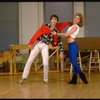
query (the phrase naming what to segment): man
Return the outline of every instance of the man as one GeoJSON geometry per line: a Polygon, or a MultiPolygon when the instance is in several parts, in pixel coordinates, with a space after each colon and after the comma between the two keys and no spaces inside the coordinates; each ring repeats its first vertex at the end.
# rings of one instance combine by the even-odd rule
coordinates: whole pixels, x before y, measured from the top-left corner
{"type": "Polygon", "coordinates": [[[44,83],[48,83],[48,79],[49,63],[48,64],[49,57],[49,50],[48,46],[50,43],[54,46],[58,46],[57,45],[59,46],[60,54],[60,59],[63,60],[64,56],[63,54],[64,50],[63,45],[61,41],[61,37],[53,34],[50,32],[54,31],[58,32],[61,31],[61,28],[62,27],[62,29],[63,28],[69,24],[68,21],[65,25],[64,23],[65,26],[64,26],[59,23],[58,24],[59,19],[57,15],[51,15],[50,20],[50,24],[43,24],[41,27],[34,35],[30,40],[28,44],[29,44],[29,47],[31,50],[29,57],[27,61],[22,75],[22,80],[21,78],[20,83],[23,83],[24,80],[26,80],[29,74],[30,69],[32,64],[34,60],[38,54],[40,52],[41,52],[43,61],[43,67],[44,65],[43,69],[44,75],[43,79],[44,83]],[[35,42],[35,45],[33,49],[32,46],[34,44],[35,42]],[[60,28],[59,26],[60,26],[62,26],[60,28]]]}

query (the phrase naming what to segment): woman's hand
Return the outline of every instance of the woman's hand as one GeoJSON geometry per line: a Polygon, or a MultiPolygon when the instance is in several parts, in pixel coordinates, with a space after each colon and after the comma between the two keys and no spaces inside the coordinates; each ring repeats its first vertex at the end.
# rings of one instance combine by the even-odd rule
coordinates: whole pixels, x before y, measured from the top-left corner
{"type": "Polygon", "coordinates": [[[56,34],[60,36],[61,34],[62,33],[58,33],[56,34]]]}

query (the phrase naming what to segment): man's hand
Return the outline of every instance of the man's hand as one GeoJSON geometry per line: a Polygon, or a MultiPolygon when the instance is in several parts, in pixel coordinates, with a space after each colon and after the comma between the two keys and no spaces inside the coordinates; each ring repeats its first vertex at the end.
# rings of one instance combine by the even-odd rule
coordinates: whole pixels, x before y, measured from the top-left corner
{"type": "Polygon", "coordinates": [[[36,40],[33,45],[32,43],[30,46],[30,44],[28,45],[29,49],[32,49],[35,45],[37,42],[36,40]]]}
{"type": "Polygon", "coordinates": [[[28,45],[29,49],[32,49],[32,45],[28,45]]]}

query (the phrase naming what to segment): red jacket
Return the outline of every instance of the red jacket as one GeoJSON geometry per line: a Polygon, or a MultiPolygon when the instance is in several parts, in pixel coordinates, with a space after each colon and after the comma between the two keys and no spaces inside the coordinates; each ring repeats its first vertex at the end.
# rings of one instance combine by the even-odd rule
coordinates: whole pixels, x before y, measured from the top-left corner
{"type": "MultiPolygon", "coordinates": [[[[51,34],[51,29],[50,31],[49,27],[44,24],[42,24],[42,25],[36,32],[30,40],[28,44],[30,45],[34,44],[35,41],[43,34],[51,34]]],[[[67,22],[63,22],[59,23],[56,24],[56,27],[59,31],[60,33],[66,26],[70,25],[70,22],[68,20],[67,22]]],[[[58,37],[59,36],[55,35],[54,40],[54,44],[58,41],[58,37]]]]}

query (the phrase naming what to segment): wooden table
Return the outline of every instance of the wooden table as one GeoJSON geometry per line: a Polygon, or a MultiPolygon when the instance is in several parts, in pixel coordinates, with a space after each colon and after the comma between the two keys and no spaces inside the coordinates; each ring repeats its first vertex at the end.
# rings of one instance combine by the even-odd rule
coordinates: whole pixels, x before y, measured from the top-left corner
{"type": "MultiPolygon", "coordinates": [[[[18,44],[14,45],[10,45],[10,51],[11,49],[13,53],[13,57],[14,67],[14,74],[17,74],[17,71],[16,62],[17,64],[16,59],[16,52],[17,50],[21,50],[24,49],[29,50],[29,48],[27,44],[18,44]]],[[[55,51],[48,57],[51,58],[56,52],[56,56],[57,66],[57,70],[55,71],[59,71],[59,50],[58,46],[54,47],[53,48],[50,44],[49,47],[49,49],[51,49],[55,51]]],[[[35,66],[35,71],[39,71],[38,70],[42,65],[42,63],[39,67],[35,66]]]]}
{"type": "MultiPolygon", "coordinates": [[[[59,71],[59,47],[58,46],[54,47],[51,45],[49,45],[49,50],[53,50],[53,51],[49,56],[49,61],[51,57],[52,58],[53,55],[56,54],[56,64],[57,62],[56,70],[51,70],[54,71],[59,71]]],[[[42,64],[39,64],[41,65],[37,67],[36,65],[35,67],[35,71],[39,70],[41,68],[42,64]]]]}
{"type": "Polygon", "coordinates": [[[13,65],[14,71],[13,69],[14,72],[12,73],[17,74],[16,59],[17,50],[21,50],[25,49],[29,50],[29,48],[27,44],[17,44],[15,45],[10,45],[10,49],[13,53],[13,65]]]}

